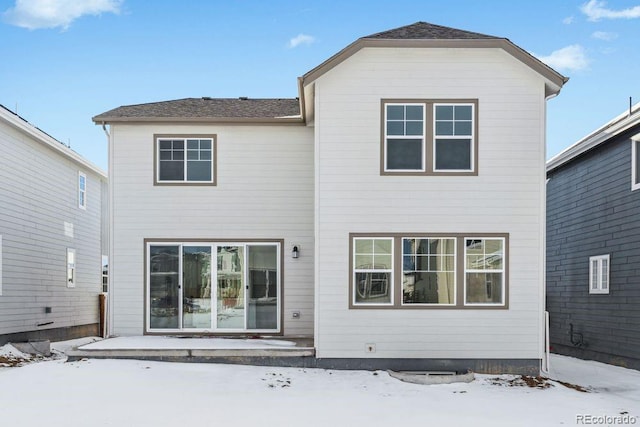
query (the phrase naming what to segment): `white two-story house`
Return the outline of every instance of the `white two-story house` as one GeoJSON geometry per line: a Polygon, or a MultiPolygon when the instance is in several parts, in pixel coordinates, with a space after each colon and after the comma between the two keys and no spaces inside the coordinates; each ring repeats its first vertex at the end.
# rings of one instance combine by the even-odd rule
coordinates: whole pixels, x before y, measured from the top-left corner
{"type": "Polygon", "coordinates": [[[537,372],[545,353],[544,315],[545,117],[547,99],[558,94],[566,79],[506,39],[421,22],[361,38],[299,78],[299,99],[186,99],[120,107],[94,117],[94,123],[109,127],[109,150],[111,218],[110,333],[116,335],[272,335],[313,337],[317,358],[323,366],[455,368],[489,371],[537,372]]]}
{"type": "Polygon", "coordinates": [[[56,341],[86,336],[102,335],[99,296],[103,290],[103,266],[100,262],[106,262],[108,237],[107,228],[107,177],[105,172],[62,143],[0,104],[0,344],[38,340],[56,341]]]}

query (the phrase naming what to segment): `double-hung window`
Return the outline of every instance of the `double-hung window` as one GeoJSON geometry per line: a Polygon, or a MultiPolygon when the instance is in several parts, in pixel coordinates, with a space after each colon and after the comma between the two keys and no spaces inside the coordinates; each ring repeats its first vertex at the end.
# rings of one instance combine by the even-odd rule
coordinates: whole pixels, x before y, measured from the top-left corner
{"type": "Polygon", "coordinates": [[[194,184],[215,185],[215,166],[216,144],[215,135],[207,136],[194,135],[185,137],[171,136],[156,136],[156,172],[155,181],[156,185],[169,184],[194,184]]]}
{"type": "Polygon", "coordinates": [[[390,103],[385,105],[385,125],[385,171],[425,171],[425,126],[425,104],[400,104],[390,103]]]}
{"type": "Polygon", "coordinates": [[[593,256],[589,258],[590,267],[589,272],[590,281],[589,284],[589,294],[609,294],[609,266],[610,258],[609,253],[605,255],[593,256]]]}
{"type": "Polygon", "coordinates": [[[373,234],[351,233],[350,238],[351,270],[350,275],[350,308],[409,309],[413,308],[462,309],[508,308],[508,233],[493,233],[489,235],[464,233],[373,234]]]}
{"type": "Polygon", "coordinates": [[[354,286],[353,303],[364,305],[368,304],[383,305],[393,304],[393,297],[392,293],[393,285],[393,238],[355,238],[354,242],[353,261],[353,280],[354,286]]]}
{"type": "Polygon", "coordinates": [[[469,305],[476,304],[481,305],[502,304],[504,300],[505,288],[505,245],[504,238],[465,238],[465,304],[469,305]]]}
{"type": "Polygon", "coordinates": [[[395,174],[416,175],[477,175],[477,131],[478,125],[477,112],[478,100],[382,100],[382,118],[381,175],[395,174]]]}
{"type": "Polygon", "coordinates": [[[632,170],[632,190],[636,190],[640,189],[640,133],[632,138],[632,160],[631,164],[632,170]]]}
{"type": "Polygon", "coordinates": [[[80,209],[86,209],[87,205],[86,192],[87,194],[87,182],[86,175],[80,171],[78,174],[78,205],[80,209]]]}

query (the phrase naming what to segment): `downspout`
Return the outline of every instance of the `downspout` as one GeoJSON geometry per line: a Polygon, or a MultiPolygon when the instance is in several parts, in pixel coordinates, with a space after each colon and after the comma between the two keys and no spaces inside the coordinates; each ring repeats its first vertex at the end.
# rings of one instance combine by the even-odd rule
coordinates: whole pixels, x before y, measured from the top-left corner
{"type": "Polygon", "coordinates": [[[545,97],[544,110],[545,131],[543,148],[544,172],[544,180],[542,196],[542,245],[542,309],[543,319],[542,317],[544,338],[543,345],[543,358],[541,362],[541,371],[548,375],[550,368],[550,348],[549,325],[549,314],[546,308],[546,228],[546,206],[547,192],[546,188],[548,183],[546,167],[547,141],[546,135],[547,127],[547,102],[558,95],[559,91],[557,93],[553,93],[545,97]]]}
{"type": "Polygon", "coordinates": [[[111,173],[112,171],[112,148],[111,135],[106,126],[106,122],[102,122],[102,128],[107,138],[108,148],[108,178],[107,182],[108,188],[108,254],[107,299],[105,311],[105,320],[106,324],[105,328],[106,332],[106,337],[112,336],[113,320],[113,312],[112,308],[113,304],[113,297],[114,291],[112,286],[113,266],[113,189],[111,173]]]}

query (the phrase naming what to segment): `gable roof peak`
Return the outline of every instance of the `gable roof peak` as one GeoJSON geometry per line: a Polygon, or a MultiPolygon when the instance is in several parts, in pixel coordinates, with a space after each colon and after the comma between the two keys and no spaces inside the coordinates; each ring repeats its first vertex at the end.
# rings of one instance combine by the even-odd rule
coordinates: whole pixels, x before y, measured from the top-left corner
{"type": "Polygon", "coordinates": [[[418,39],[447,40],[474,39],[501,39],[499,37],[438,25],[422,21],[419,21],[412,24],[385,31],[372,34],[368,36],[362,37],[362,39],[418,39]]]}

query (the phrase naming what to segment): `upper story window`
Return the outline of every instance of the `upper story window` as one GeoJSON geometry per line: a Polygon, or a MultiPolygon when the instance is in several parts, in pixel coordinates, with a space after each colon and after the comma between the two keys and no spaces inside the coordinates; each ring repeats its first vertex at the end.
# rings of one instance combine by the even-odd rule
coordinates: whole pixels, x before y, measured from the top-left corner
{"type": "Polygon", "coordinates": [[[382,100],[382,109],[383,131],[381,153],[381,174],[430,175],[477,175],[477,100],[382,100]]]}
{"type": "Polygon", "coordinates": [[[589,258],[590,266],[590,273],[589,294],[609,294],[609,264],[610,258],[609,253],[605,255],[593,256],[589,258]]]}
{"type": "Polygon", "coordinates": [[[194,135],[181,137],[177,136],[156,136],[156,166],[154,183],[158,185],[167,184],[190,184],[215,185],[215,170],[216,142],[215,135],[208,136],[194,135]]]}
{"type": "Polygon", "coordinates": [[[640,134],[633,137],[631,143],[632,141],[632,190],[640,189],[640,134]]]}
{"type": "Polygon", "coordinates": [[[80,171],[78,174],[78,206],[82,209],[86,209],[87,205],[87,198],[86,200],[87,193],[87,182],[86,175],[80,171]]]}

